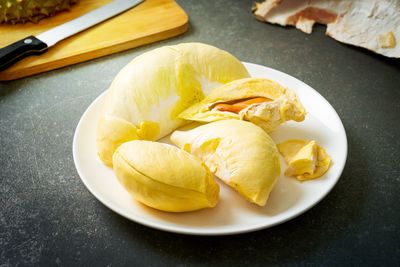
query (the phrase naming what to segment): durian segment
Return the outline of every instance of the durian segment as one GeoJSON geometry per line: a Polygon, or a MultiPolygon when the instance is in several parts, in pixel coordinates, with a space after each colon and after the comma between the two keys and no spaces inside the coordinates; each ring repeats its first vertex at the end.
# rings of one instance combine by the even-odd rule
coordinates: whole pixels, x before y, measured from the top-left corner
{"type": "Polygon", "coordinates": [[[103,161],[107,165],[112,166],[112,158],[109,158],[119,146],[124,143],[131,140],[139,139],[136,127],[130,123],[124,120],[115,117],[107,116],[102,116],[97,125],[97,145],[100,145],[102,149],[98,149],[98,155],[103,161]]]}
{"type": "Polygon", "coordinates": [[[275,184],[280,173],[280,167],[279,158],[276,146],[268,134],[259,127],[251,123],[238,120],[223,120],[203,125],[188,131],[175,131],[171,136],[171,141],[181,148],[200,158],[211,171],[219,178],[251,202],[261,206],[265,205],[269,195],[275,184]]]}
{"type": "Polygon", "coordinates": [[[103,162],[108,165],[112,165],[112,155],[116,147],[123,141],[137,139],[156,140],[169,134],[174,130],[186,122],[177,117],[183,110],[203,99],[205,94],[217,86],[249,75],[243,64],[230,54],[215,47],[199,43],[186,43],[173,46],[162,47],[143,54],[137,57],[120,71],[108,90],[102,116],[108,118],[100,120],[97,133],[97,143],[98,153],[103,162]],[[114,126],[113,120],[118,121],[121,130],[110,132],[109,128],[114,126]],[[124,121],[124,130],[120,121],[124,121]],[[138,132],[140,127],[142,133],[138,132]]]}
{"type": "Polygon", "coordinates": [[[301,175],[305,173],[314,174],[316,167],[318,151],[316,142],[314,140],[306,144],[300,149],[297,152],[289,161],[290,163],[288,168],[285,172],[285,175],[290,176],[296,176],[301,175]]]}
{"type": "Polygon", "coordinates": [[[191,211],[216,206],[219,196],[219,186],[213,179],[213,175],[201,161],[188,153],[173,146],[166,144],[148,141],[136,140],[122,144],[115,152],[113,158],[113,167],[116,175],[119,181],[130,194],[138,201],[146,205],[159,210],[171,212],[180,212],[191,211]]]}
{"type": "Polygon", "coordinates": [[[331,164],[331,160],[329,156],[323,148],[317,144],[315,140],[310,141],[302,140],[289,140],[284,142],[277,145],[278,149],[280,153],[284,158],[289,167],[285,171],[285,176],[293,176],[302,181],[306,180],[313,179],[320,177],[326,173],[329,168],[331,164]]]}
{"type": "Polygon", "coordinates": [[[209,122],[227,119],[236,119],[249,121],[261,127],[268,132],[272,131],[281,124],[289,120],[300,121],[304,120],[306,112],[303,106],[296,95],[291,91],[283,87],[277,83],[268,79],[258,78],[245,78],[230,82],[215,89],[205,99],[183,111],[179,116],[183,119],[196,121],[209,122]],[[241,109],[230,112],[225,110],[221,111],[220,105],[223,103],[239,102],[241,109]],[[265,103],[259,100],[265,98],[265,103]]]}
{"type": "Polygon", "coordinates": [[[21,22],[24,23],[29,21],[32,22],[36,22],[45,17],[52,16],[61,11],[70,9],[71,5],[75,4],[79,0],[0,0],[0,23],[9,23],[13,24],[21,22]]]}

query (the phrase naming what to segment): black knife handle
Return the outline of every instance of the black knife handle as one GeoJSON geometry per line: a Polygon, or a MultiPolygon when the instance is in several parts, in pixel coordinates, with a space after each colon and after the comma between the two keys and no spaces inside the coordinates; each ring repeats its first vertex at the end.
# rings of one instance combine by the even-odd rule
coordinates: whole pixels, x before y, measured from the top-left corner
{"type": "Polygon", "coordinates": [[[48,47],[46,43],[45,43],[33,36],[29,36],[25,38],[0,49],[0,71],[5,69],[16,62],[30,55],[35,55],[43,53],[47,50],[48,47]]]}

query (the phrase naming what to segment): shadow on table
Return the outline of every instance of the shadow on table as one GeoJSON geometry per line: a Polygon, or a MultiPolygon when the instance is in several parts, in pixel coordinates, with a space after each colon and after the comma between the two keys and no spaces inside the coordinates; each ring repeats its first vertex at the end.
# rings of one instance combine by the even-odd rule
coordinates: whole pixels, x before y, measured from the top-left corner
{"type": "Polygon", "coordinates": [[[19,86],[17,83],[7,82],[0,82],[0,99],[1,99],[16,93],[18,92],[18,88],[22,87],[23,86],[19,86]]]}
{"type": "Polygon", "coordinates": [[[354,51],[360,53],[362,53],[376,60],[389,66],[392,67],[397,68],[395,69],[400,70],[400,59],[398,58],[391,58],[384,56],[380,54],[375,53],[365,48],[354,46],[352,45],[339,42],[340,45],[346,48],[354,51]]]}

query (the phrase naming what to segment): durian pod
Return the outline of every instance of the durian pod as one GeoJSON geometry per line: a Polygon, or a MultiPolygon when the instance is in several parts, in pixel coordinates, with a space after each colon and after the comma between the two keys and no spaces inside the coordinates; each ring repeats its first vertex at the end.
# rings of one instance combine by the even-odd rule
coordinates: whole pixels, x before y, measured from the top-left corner
{"type": "Polygon", "coordinates": [[[186,122],[177,116],[185,109],[203,99],[213,88],[239,78],[249,77],[249,75],[243,64],[230,54],[215,47],[199,43],[188,43],[179,45],[162,47],[140,55],[132,61],[119,72],[108,91],[106,97],[106,101],[101,118],[98,124],[97,135],[97,142],[98,154],[105,164],[112,165],[112,154],[118,146],[124,142],[135,139],[156,140],[169,134],[174,130],[186,122]]]}
{"type": "Polygon", "coordinates": [[[0,0],[0,23],[6,23],[13,24],[22,22],[23,23],[30,21],[31,22],[37,22],[41,19],[47,17],[52,16],[61,11],[70,9],[71,5],[75,4],[79,0],[0,0]]]}
{"type": "Polygon", "coordinates": [[[175,131],[171,136],[171,140],[174,144],[200,158],[210,170],[219,178],[251,202],[261,206],[265,205],[269,195],[275,184],[280,173],[280,166],[278,152],[275,144],[268,134],[259,127],[251,123],[238,120],[223,120],[203,125],[188,131],[175,131]]]}
{"type": "Polygon", "coordinates": [[[215,89],[204,99],[200,102],[188,108],[179,115],[180,118],[194,121],[209,122],[228,119],[235,119],[249,121],[258,125],[268,132],[275,130],[277,126],[289,120],[300,121],[304,120],[306,112],[303,106],[296,95],[291,91],[283,87],[277,83],[268,79],[258,78],[245,78],[230,82],[215,89]]]}
{"type": "Polygon", "coordinates": [[[127,191],[138,201],[146,205],[159,210],[171,212],[181,212],[197,210],[209,207],[213,207],[217,204],[219,196],[219,186],[213,179],[213,175],[200,160],[186,152],[171,145],[148,141],[136,140],[122,144],[115,152],[113,158],[113,168],[118,179],[127,191]]]}

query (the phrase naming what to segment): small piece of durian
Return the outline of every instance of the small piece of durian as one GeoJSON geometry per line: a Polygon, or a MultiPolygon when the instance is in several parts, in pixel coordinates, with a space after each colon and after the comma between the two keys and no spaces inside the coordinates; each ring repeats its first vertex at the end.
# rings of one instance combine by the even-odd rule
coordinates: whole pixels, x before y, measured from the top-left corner
{"type": "Polygon", "coordinates": [[[289,140],[284,142],[277,145],[279,151],[284,158],[289,167],[285,171],[285,176],[293,176],[302,181],[307,180],[314,179],[320,177],[326,173],[329,168],[331,164],[331,160],[329,156],[323,148],[317,144],[314,140],[310,141],[302,140],[289,140]]]}

